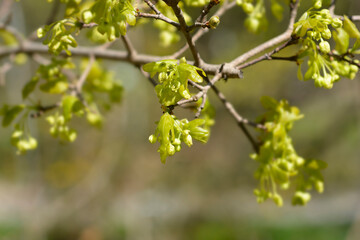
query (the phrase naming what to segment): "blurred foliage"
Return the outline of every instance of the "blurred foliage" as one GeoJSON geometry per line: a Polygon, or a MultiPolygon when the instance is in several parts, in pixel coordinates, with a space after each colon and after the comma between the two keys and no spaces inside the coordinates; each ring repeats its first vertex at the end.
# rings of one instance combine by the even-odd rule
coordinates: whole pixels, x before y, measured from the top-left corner
{"type": "MultiPolygon", "coordinates": [[[[359,117],[359,79],[337,82],[331,91],[314,88],[313,84],[296,80],[296,66],[287,62],[261,63],[244,71],[245,79],[218,83],[220,87],[243,116],[253,120],[262,110],[258,98],[264,94],[279,99],[287,98],[291,104],[299,107],[306,117],[291,132],[300,156],[306,155],[325,160],[330,165],[323,175],[328,187],[322,197],[317,197],[304,209],[290,208],[287,204],[280,210],[269,204],[258,206],[249,192],[258,185],[252,174],[258,165],[247,156],[251,150],[249,144],[218,100],[211,101],[217,113],[216,124],[212,130],[212,136],[206,146],[198,145],[178,153],[164,166],[159,163],[155,147],[148,144],[147,138],[153,132],[163,110],[154,103],[158,102],[154,90],[138,72],[127,64],[104,61],[104,65],[113,72],[115,77],[121,77],[125,90],[123,103],[106,116],[102,131],[88,127],[75,117],[71,122],[80,133],[73,145],[62,144],[48,136],[48,124],[45,119],[29,119],[29,125],[40,144],[38,150],[23,156],[16,156],[7,136],[12,135],[9,129],[0,128],[0,196],[1,202],[0,239],[26,239],[33,234],[41,239],[273,239],[341,239],[346,239],[355,223],[353,217],[358,206],[358,185],[360,173],[358,144],[360,140],[359,117]],[[60,202],[62,207],[54,208],[56,202],[60,202]]],[[[234,22],[243,23],[248,16],[240,8],[223,17],[217,29],[219,36],[211,33],[199,41],[199,47],[205,58],[214,63],[220,63],[282,32],[286,27],[286,23],[278,21],[268,13],[268,32],[248,36],[244,27],[236,26],[239,31],[233,32],[234,22]]],[[[22,99],[19,89],[33,76],[36,68],[32,63],[28,62],[11,70],[7,75],[6,85],[0,88],[0,101],[14,105],[22,99]]],[[[31,1],[22,1],[14,6],[13,24],[30,33],[46,20],[46,14],[33,14],[40,9],[51,9],[43,0],[31,1]]],[[[158,47],[158,33],[150,33],[148,22],[128,32],[139,52],[165,54],[182,45],[182,41],[166,49],[158,47]]],[[[337,12],[355,14],[360,5],[358,1],[338,1],[337,12]]],[[[307,9],[309,3],[303,0],[302,11],[307,9]]],[[[190,114],[182,110],[175,110],[176,114],[190,114]]],[[[117,49],[124,47],[116,42],[113,47],[117,49]]],[[[85,87],[90,89],[97,86],[94,78],[93,85],[85,87]]],[[[89,43],[79,36],[79,43],[89,43]]],[[[42,96],[53,101],[53,96],[42,96]]],[[[284,199],[291,199],[290,195],[285,195],[284,199]]],[[[285,9],[283,19],[287,18],[285,9]]]]}

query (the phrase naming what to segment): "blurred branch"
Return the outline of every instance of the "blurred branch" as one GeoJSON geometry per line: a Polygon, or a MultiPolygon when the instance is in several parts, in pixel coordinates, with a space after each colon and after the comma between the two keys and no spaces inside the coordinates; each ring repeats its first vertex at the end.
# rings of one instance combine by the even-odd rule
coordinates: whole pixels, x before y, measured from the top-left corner
{"type": "Polygon", "coordinates": [[[240,69],[243,69],[258,63],[264,60],[280,60],[295,61],[297,60],[297,56],[285,57],[278,57],[272,56],[277,53],[283,49],[297,42],[297,39],[292,38],[280,46],[276,48],[270,52],[263,55],[251,61],[245,63],[237,67],[240,69]]]}
{"type": "Polygon", "coordinates": [[[14,1],[12,0],[3,0],[0,6],[0,22],[7,22],[8,20],[11,16],[11,8],[14,1]]]}
{"type": "Polygon", "coordinates": [[[150,0],[144,0],[144,1],[157,15],[161,15],[162,14],[150,0]]]}
{"type": "Polygon", "coordinates": [[[293,27],[297,13],[299,5],[299,0],[296,0],[295,3],[290,3],[291,10],[290,14],[290,18],[287,30],[283,33],[278,36],[271,39],[247,52],[233,60],[230,64],[234,66],[237,66],[245,62],[249,59],[262,52],[269,48],[273,47],[285,41],[290,41],[293,30],[293,27]]]}
{"type": "Polygon", "coordinates": [[[200,16],[197,18],[196,22],[200,22],[199,23],[203,22],[203,21],[205,17],[210,11],[212,8],[220,3],[220,0],[211,0],[207,6],[205,6],[201,12],[200,16]]]}
{"type": "Polygon", "coordinates": [[[181,9],[178,5],[178,1],[176,0],[165,0],[165,3],[169,5],[173,10],[173,11],[177,18],[180,24],[180,29],[185,37],[191,52],[194,59],[194,65],[196,66],[200,66],[203,61],[200,56],[200,54],[196,48],[195,43],[189,32],[188,26],[187,25],[183,14],[181,9]]]}
{"type": "MultiPolygon", "coordinates": [[[[227,0],[225,0],[223,4],[214,14],[214,16],[216,16],[220,17],[226,13],[229,10],[236,6],[236,1],[233,1],[229,3],[227,0]]],[[[194,42],[195,42],[203,36],[210,30],[206,28],[201,28],[194,34],[192,38],[194,42]]],[[[171,58],[177,58],[181,56],[189,47],[189,46],[187,43],[185,46],[180,49],[172,55],[171,54],[171,58]]]]}
{"type": "Polygon", "coordinates": [[[162,14],[154,14],[138,12],[136,14],[137,17],[142,18],[152,18],[157,20],[161,20],[165,22],[174,26],[179,29],[180,28],[180,24],[179,23],[174,21],[169,18],[168,18],[162,14]]]}
{"type": "MultiPolygon", "coordinates": [[[[88,57],[90,53],[97,58],[101,58],[111,60],[123,61],[131,63],[135,65],[142,65],[147,63],[159,61],[171,58],[168,56],[159,56],[140,54],[137,53],[133,54],[132,58],[133,59],[129,60],[127,51],[120,51],[109,49],[96,48],[88,47],[82,47],[80,46],[71,50],[72,56],[77,57],[88,57]]],[[[24,41],[23,46],[7,47],[0,47],[0,58],[14,53],[20,53],[33,54],[35,53],[48,54],[48,47],[40,43],[29,41],[24,41]]],[[[205,63],[200,66],[206,73],[214,75],[222,65],[218,64],[207,64],[205,63]]],[[[222,71],[230,78],[239,78],[240,70],[230,66],[228,66],[222,71]]],[[[191,61],[188,61],[189,64],[195,64],[191,61]]],[[[66,53],[61,53],[64,55],[66,53]]]]}

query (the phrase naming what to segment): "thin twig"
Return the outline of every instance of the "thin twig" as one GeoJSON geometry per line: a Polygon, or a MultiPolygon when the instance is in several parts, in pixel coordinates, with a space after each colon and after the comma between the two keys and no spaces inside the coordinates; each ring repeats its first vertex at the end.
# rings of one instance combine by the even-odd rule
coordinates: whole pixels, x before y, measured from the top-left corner
{"type": "Polygon", "coordinates": [[[6,82],[6,73],[12,68],[13,64],[9,62],[4,63],[1,67],[0,65],[0,86],[4,86],[6,82]]]}
{"type": "Polygon", "coordinates": [[[150,76],[150,74],[144,71],[141,66],[138,66],[138,67],[141,72],[149,81],[154,87],[157,85],[159,84],[150,76]]]}
{"type": "Polygon", "coordinates": [[[45,23],[45,25],[49,25],[49,24],[53,23],[59,10],[60,5],[60,1],[59,0],[55,0],[53,3],[53,5],[49,15],[45,23]]]}
{"type": "Polygon", "coordinates": [[[7,20],[10,16],[11,12],[11,8],[14,1],[12,0],[3,0],[1,5],[0,6],[0,22],[6,22],[7,20]]]}
{"type": "Polygon", "coordinates": [[[204,8],[201,12],[200,16],[197,18],[196,22],[200,23],[203,22],[203,21],[205,17],[210,11],[212,8],[220,3],[220,0],[211,0],[208,5],[204,7],[204,8]]]}
{"type": "Polygon", "coordinates": [[[89,57],[89,61],[85,69],[81,75],[79,79],[76,84],[76,88],[78,93],[81,93],[82,89],[83,86],[87,78],[94,63],[96,59],[95,59],[94,55],[90,54],[89,57]]]}
{"type": "Polygon", "coordinates": [[[161,15],[161,13],[156,7],[150,0],[144,0],[144,1],[157,15],[161,15]]]}
{"type": "Polygon", "coordinates": [[[131,62],[133,56],[136,55],[136,51],[132,44],[127,35],[123,36],[122,34],[121,38],[123,42],[128,53],[128,57],[131,62]]]}
{"type": "Polygon", "coordinates": [[[39,104],[40,105],[35,106],[35,110],[36,110],[35,112],[30,114],[30,118],[38,118],[40,117],[47,112],[57,108],[61,106],[61,103],[59,102],[51,105],[44,106],[39,104]]]}
{"type": "MultiPolygon", "coordinates": [[[[121,51],[110,49],[95,48],[78,46],[77,48],[71,49],[72,55],[74,57],[87,57],[91,54],[93,54],[95,58],[99,58],[111,60],[123,61],[128,62],[134,65],[142,65],[147,63],[159,61],[169,59],[171,59],[171,56],[159,56],[140,54],[137,53],[133,55],[131,60],[129,60],[127,51],[121,51]]],[[[24,41],[23,46],[5,47],[0,47],[0,58],[12,54],[20,53],[33,54],[38,53],[45,54],[49,54],[48,47],[40,43],[28,41],[24,41]]],[[[211,64],[203,63],[201,66],[205,73],[212,75],[216,74],[221,65],[219,64],[211,64]]],[[[240,70],[227,64],[224,68],[223,73],[227,75],[230,78],[239,78],[240,70]]],[[[186,61],[193,66],[194,62],[192,61],[186,61]]],[[[61,54],[66,55],[65,52],[61,54]]]]}
{"type": "Polygon", "coordinates": [[[278,36],[273,38],[243,54],[232,61],[230,64],[234,66],[237,66],[244,63],[245,62],[249,59],[262,52],[269,48],[270,48],[290,39],[293,31],[293,27],[297,13],[297,12],[299,5],[299,0],[295,0],[297,1],[294,3],[290,3],[291,7],[290,19],[289,22],[287,30],[283,33],[278,36]]]}
{"type": "Polygon", "coordinates": [[[142,18],[150,18],[158,20],[162,20],[163,21],[174,26],[179,29],[180,28],[180,24],[179,23],[174,21],[169,18],[168,18],[162,14],[154,14],[138,12],[136,14],[137,17],[142,18]]]}
{"type": "Polygon", "coordinates": [[[203,109],[204,109],[207,98],[207,94],[205,93],[202,98],[202,102],[200,106],[199,106],[195,115],[195,118],[199,118],[203,109]]]}
{"type": "MultiPolygon", "coordinates": [[[[216,16],[220,17],[226,13],[229,10],[236,6],[236,1],[233,1],[229,3],[228,1],[225,1],[221,7],[214,13],[214,16],[216,16]]],[[[207,28],[201,28],[194,34],[192,38],[194,43],[208,32],[209,32],[209,29],[207,28]]],[[[177,58],[181,56],[189,47],[189,45],[187,44],[185,45],[171,56],[173,58],[177,58]]]]}
{"type": "Polygon", "coordinates": [[[188,27],[185,20],[184,16],[181,9],[178,5],[178,1],[174,0],[166,0],[168,1],[164,1],[173,9],[175,15],[177,18],[180,24],[180,29],[185,37],[188,44],[191,52],[194,59],[194,65],[197,66],[198,66],[203,62],[200,56],[200,54],[197,50],[195,46],[195,43],[192,38],[188,31],[188,27]]]}
{"type": "Polygon", "coordinates": [[[245,124],[262,130],[266,130],[266,129],[263,125],[252,122],[244,118],[240,115],[238,113],[233,106],[225,97],[223,93],[218,90],[218,88],[213,85],[212,84],[212,88],[215,93],[222,102],[227,110],[231,114],[238,124],[238,125],[241,129],[250,142],[254,150],[258,153],[259,151],[259,144],[252,136],[245,126],[245,124]]]}
{"type": "Polygon", "coordinates": [[[276,48],[270,52],[263,55],[251,61],[245,63],[237,67],[240,69],[243,69],[253,65],[260,62],[264,60],[282,60],[295,61],[297,60],[297,56],[285,57],[278,57],[272,56],[277,53],[283,49],[297,42],[296,41],[295,39],[289,39],[289,40],[280,46],[276,48]]]}

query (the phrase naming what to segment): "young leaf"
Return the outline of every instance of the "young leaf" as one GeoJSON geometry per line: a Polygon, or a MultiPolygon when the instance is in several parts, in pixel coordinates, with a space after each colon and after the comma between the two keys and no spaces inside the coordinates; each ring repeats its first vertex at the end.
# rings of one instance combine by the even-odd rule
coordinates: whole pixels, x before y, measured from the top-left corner
{"type": "Polygon", "coordinates": [[[63,97],[62,101],[63,115],[66,121],[70,120],[72,116],[72,113],[75,113],[74,108],[76,104],[76,103],[80,103],[80,102],[77,97],[69,95],[67,95],[63,97]]]}
{"type": "Polygon", "coordinates": [[[25,107],[25,105],[16,105],[12,107],[7,106],[9,105],[5,105],[3,106],[2,115],[3,115],[2,126],[5,127],[9,126],[13,121],[22,111],[25,107]]]}
{"type": "Polygon", "coordinates": [[[346,16],[344,16],[344,30],[348,33],[351,38],[353,38],[360,39],[360,33],[355,24],[346,16]]]}
{"type": "Polygon", "coordinates": [[[30,81],[26,83],[22,90],[22,98],[25,99],[33,92],[36,87],[37,83],[38,83],[39,79],[38,77],[33,77],[30,81]]]}

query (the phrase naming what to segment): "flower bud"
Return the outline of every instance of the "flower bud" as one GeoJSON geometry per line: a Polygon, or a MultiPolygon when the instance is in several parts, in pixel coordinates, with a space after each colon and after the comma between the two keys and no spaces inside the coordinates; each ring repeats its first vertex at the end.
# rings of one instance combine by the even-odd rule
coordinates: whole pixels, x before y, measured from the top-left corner
{"type": "Polygon", "coordinates": [[[331,37],[331,31],[328,29],[326,29],[322,32],[321,33],[322,37],[326,39],[330,39],[331,37]]]}
{"type": "Polygon", "coordinates": [[[35,138],[31,137],[28,139],[29,150],[30,149],[36,149],[37,147],[37,140],[35,138]]]}
{"type": "Polygon", "coordinates": [[[193,143],[192,142],[192,138],[190,134],[188,134],[184,137],[183,141],[184,139],[185,144],[186,144],[190,147],[193,143]]]}
{"type": "Polygon", "coordinates": [[[45,32],[43,28],[38,28],[37,31],[37,37],[40,38],[44,37],[46,33],[45,32]]]}
{"type": "Polygon", "coordinates": [[[82,16],[84,23],[88,24],[89,23],[90,23],[93,17],[93,16],[92,12],[88,10],[89,11],[84,11],[82,15],[82,16]]]}
{"type": "Polygon", "coordinates": [[[254,10],[254,6],[250,3],[244,3],[243,2],[242,7],[245,13],[249,14],[253,12],[254,10]]]}
{"type": "Polygon", "coordinates": [[[174,145],[170,144],[169,144],[167,148],[167,151],[170,156],[174,155],[175,153],[175,149],[174,145]]]}
{"type": "Polygon", "coordinates": [[[155,134],[154,136],[153,134],[149,136],[149,142],[153,144],[154,142],[155,144],[156,140],[155,134]]]}
{"type": "Polygon", "coordinates": [[[178,138],[176,138],[173,142],[174,145],[180,145],[181,144],[181,140],[178,138]]]}
{"type": "Polygon", "coordinates": [[[310,202],[311,196],[309,193],[300,191],[296,191],[295,195],[294,196],[292,201],[293,205],[305,205],[309,200],[310,202]]]}
{"type": "Polygon", "coordinates": [[[260,27],[260,22],[257,18],[251,17],[247,17],[249,18],[246,18],[245,22],[245,26],[248,30],[249,31],[253,33],[257,33],[260,27]]]}
{"type": "Polygon", "coordinates": [[[322,6],[322,0],[317,0],[314,4],[314,8],[316,9],[320,9],[322,6]]]}
{"type": "Polygon", "coordinates": [[[67,137],[69,139],[66,139],[70,142],[74,142],[76,140],[77,136],[77,134],[75,130],[71,130],[67,137]]]}
{"type": "Polygon", "coordinates": [[[324,183],[321,181],[316,181],[315,184],[315,189],[320,193],[322,193],[324,190],[324,183]]]}
{"type": "Polygon", "coordinates": [[[274,194],[273,198],[272,198],[276,205],[280,207],[283,205],[283,200],[281,196],[276,193],[277,194],[274,194]]]}
{"type": "Polygon", "coordinates": [[[209,21],[209,25],[211,29],[217,29],[215,28],[219,25],[220,21],[220,20],[218,16],[212,16],[209,21]]]}
{"type": "Polygon", "coordinates": [[[181,149],[181,145],[179,145],[175,146],[176,153],[177,151],[178,153],[181,149]]]}
{"type": "Polygon", "coordinates": [[[330,44],[326,41],[322,41],[319,45],[321,52],[322,52],[326,54],[330,52],[330,44]]]}
{"type": "Polygon", "coordinates": [[[337,28],[343,27],[342,26],[342,22],[339,18],[336,18],[332,19],[332,24],[331,22],[332,27],[337,28]]]}

